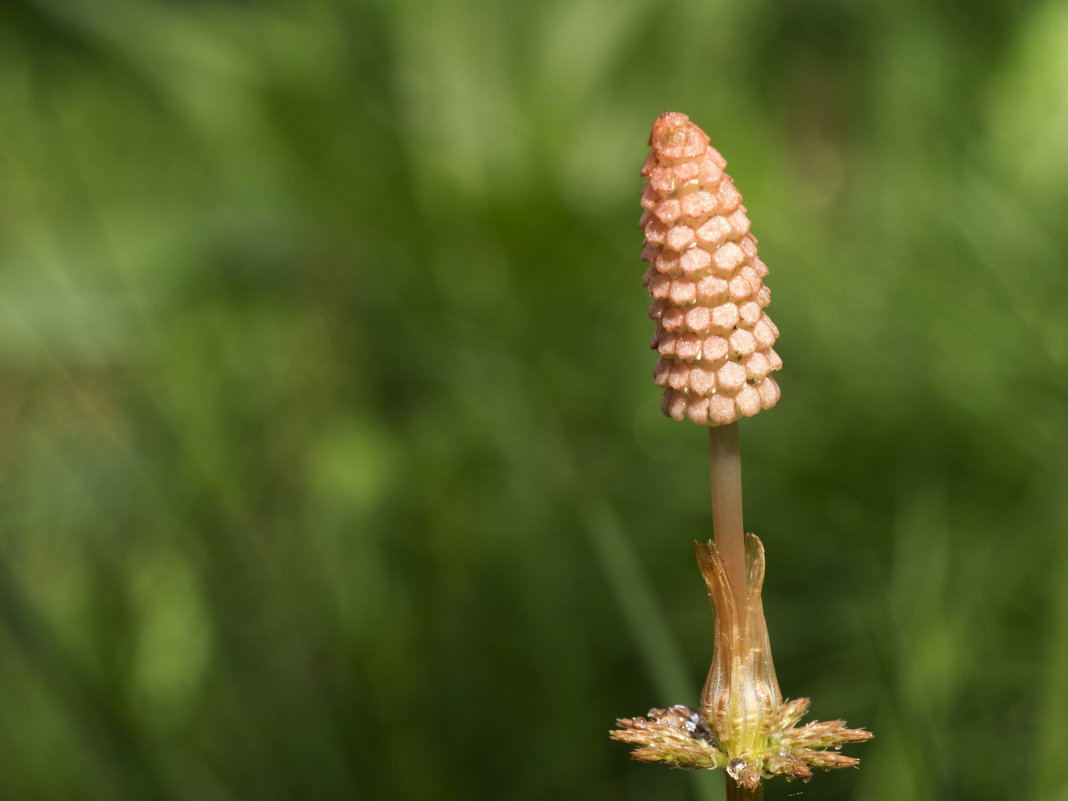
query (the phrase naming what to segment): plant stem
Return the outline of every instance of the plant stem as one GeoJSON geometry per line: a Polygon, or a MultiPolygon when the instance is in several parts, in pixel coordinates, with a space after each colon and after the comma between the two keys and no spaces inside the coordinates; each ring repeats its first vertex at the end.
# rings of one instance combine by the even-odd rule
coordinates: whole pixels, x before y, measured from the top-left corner
{"type": "Polygon", "coordinates": [[[743,610],[746,606],[746,577],[739,434],[737,422],[729,424],[709,427],[711,488],[714,542],[722,560],[732,587],[737,610],[743,610]]]}
{"type": "Polygon", "coordinates": [[[725,775],[726,795],[726,801],[763,801],[763,782],[755,790],[748,790],[739,786],[729,775],[725,775]]]}
{"type": "MultiPolygon", "coordinates": [[[[736,423],[709,427],[711,493],[713,512],[713,529],[714,541],[731,585],[736,608],[740,615],[747,607],[747,590],[739,432],[736,423]]],[[[726,801],[763,801],[763,783],[754,790],[748,790],[739,786],[730,776],[725,774],[726,801]]]]}

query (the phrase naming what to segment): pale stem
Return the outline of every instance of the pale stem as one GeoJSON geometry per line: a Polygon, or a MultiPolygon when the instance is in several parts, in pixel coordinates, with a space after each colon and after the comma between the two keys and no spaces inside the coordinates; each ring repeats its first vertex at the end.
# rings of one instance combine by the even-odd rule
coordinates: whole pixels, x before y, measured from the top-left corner
{"type": "Polygon", "coordinates": [[[739,611],[746,609],[746,577],[739,434],[736,422],[731,424],[709,427],[711,488],[714,542],[724,565],[733,590],[736,607],[739,611]]]}
{"type": "Polygon", "coordinates": [[[755,790],[748,790],[737,785],[731,777],[725,773],[726,801],[763,801],[763,782],[755,790]]]}
{"type": "MultiPolygon", "coordinates": [[[[747,607],[746,598],[747,585],[743,519],[742,490],[739,435],[737,423],[709,427],[711,492],[713,512],[713,529],[714,541],[732,588],[736,608],[741,615],[747,607]]],[[[763,783],[753,790],[742,789],[725,771],[726,801],[763,801],[763,783]]]]}

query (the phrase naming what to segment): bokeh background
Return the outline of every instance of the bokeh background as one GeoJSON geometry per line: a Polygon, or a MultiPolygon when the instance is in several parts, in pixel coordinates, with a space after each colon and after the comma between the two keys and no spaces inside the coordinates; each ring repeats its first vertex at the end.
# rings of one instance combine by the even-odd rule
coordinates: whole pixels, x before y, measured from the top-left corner
{"type": "Polygon", "coordinates": [[[769,550],[765,603],[783,693],[814,698],[813,715],[871,727],[877,738],[853,749],[863,768],[818,776],[809,785],[769,783],[766,799],[1068,799],[1068,53],[1068,6],[1060,0],[694,1],[293,0],[230,2],[6,0],[0,21],[0,796],[13,799],[661,799],[719,799],[721,779],[638,764],[606,736],[615,718],[696,699],[711,657],[712,620],[690,542],[711,536],[704,432],[660,415],[641,277],[638,192],[649,127],[661,110],[687,111],[726,156],[760,239],[780,337],[782,402],[742,426],[746,521],[769,550]]]}

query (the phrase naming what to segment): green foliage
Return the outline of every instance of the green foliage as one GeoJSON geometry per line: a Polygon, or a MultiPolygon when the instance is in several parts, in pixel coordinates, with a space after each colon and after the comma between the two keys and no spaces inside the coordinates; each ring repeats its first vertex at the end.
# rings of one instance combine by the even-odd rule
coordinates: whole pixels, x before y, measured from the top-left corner
{"type": "Polygon", "coordinates": [[[710,535],[703,434],[659,415],[640,278],[637,175],[652,119],[667,108],[688,112],[727,157],[761,242],[784,362],[780,405],[742,425],[748,525],[768,547],[765,609],[784,695],[813,697],[813,716],[871,728],[860,770],[816,777],[811,786],[769,785],[769,800],[799,792],[828,799],[1061,798],[1068,790],[1061,752],[1068,739],[1068,415],[1067,56],[1068,18],[1060,2],[724,4],[565,0],[513,5],[480,0],[208,2],[14,0],[0,8],[0,776],[5,797],[44,799],[522,798],[693,798],[687,775],[632,763],[606,736],[616,717],[696,700],[712,651],[711,618],[691,544],[710,535]]]}

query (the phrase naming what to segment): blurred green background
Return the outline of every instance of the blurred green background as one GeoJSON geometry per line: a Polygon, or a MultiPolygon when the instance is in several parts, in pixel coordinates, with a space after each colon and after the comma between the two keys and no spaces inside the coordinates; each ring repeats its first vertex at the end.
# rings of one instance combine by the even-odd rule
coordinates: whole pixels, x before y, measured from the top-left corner
{"type": "Polygon", "coordinates": [[[813,716],[871,727],[877,738],[853,749],[863,769],[817,776],[809,785],[770,783],[766,799],[1068,799],[1068,224],[1068,5],[1062,2],[544,0],[526,4],[471,0],[174,2],[6,0],[0,21],[0,796],[13,799],[717,799],[722,779],[638,764],[606,736],[615,718],[696,699],[711,657],[712,618],[690,543],[711,536],[704,432],[660,415],[641,278],[638,173],[653,118],[666,109],[686,111],[726,156],[761,241],[784,364],[779,407],[742,424],[747,524],[768,546],[766,608],[783,694],[813,697],[813,716]]]}

